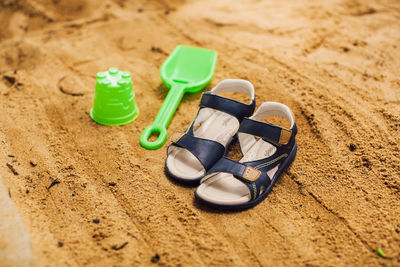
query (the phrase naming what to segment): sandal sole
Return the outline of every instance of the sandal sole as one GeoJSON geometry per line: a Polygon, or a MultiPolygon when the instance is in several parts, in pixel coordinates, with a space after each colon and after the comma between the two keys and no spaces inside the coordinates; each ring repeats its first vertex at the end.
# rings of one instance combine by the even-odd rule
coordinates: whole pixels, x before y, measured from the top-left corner
{"type": "Polygon", "coordinates": [[[195,199],[200,203],[206,205],[210,207],[222,210],[233,211],[239,211],[248,209],[254,207],[267,197],[276,182],[280,176],[290,165],[294,160],[296,156],[297,152],[297,144],[296,142],[292,149],[288,157],[282,164],[277,171],[271,181],[271,183],[268,187],[257,199],[241,204],[230,205],[218,204],[205,200],[198,196],[197,192],[197,188],[195,192],[194,191],[195,199]]]}

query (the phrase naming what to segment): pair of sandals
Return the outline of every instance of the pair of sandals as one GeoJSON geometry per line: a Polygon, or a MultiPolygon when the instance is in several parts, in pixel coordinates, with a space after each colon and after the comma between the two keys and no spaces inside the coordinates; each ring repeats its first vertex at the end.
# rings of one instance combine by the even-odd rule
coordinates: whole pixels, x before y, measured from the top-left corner
{"type": "Polygon", "coordinates": [[[255,111],[255,96],[253,84],[244,80],[229,79],[221,82],[210,91],[203,94],[200,104],[200,108],[195,120],[187,131],[183,133],[176,133],[171,136],[172,144],[168,147],[165,165],[166,173],[174,180],[186,184],[196,185],[200,183],[195,192],[195,198],[201,202],[212,207],[233,210],[238,210],[250,208],[258,204],[268,195],[280,174],[289,166],[294,159],[297,151],[295,136],[297,132],[297,127],[290,109],[284,104],[273,102],[265,102],[255,111]],[[237,137],[243,157],[238,162],[225,157],[230,145],[237,137]],[[232,92],[248,94],[251,98],[250,104],[240,102],[218,95],[227,92],[232,92]],[[261,120],[271,116],[277,116],[288,120],[290,127],[286,128],[270,123],[265,123],[261,120]]]}

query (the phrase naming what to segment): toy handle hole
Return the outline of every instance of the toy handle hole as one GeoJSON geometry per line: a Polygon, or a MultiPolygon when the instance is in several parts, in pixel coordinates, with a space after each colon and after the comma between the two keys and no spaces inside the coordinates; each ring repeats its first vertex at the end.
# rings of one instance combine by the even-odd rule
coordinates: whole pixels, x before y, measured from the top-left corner
{"type": "Polygon", "coordinates": [[[167,130],[164,128],[154,124],[152,125],[147,127],[143,132],[140,139],[140,143],[144,148],[153,150],[162,147],[165,142],[167,138],[167,130]]]}
{"type": "Polygon", "coordinates": [[[151,132],[151,133],[148,139],[149,142],[153,142],[157,141],[158,137],[159,139],[160,133],[158,131],[155,131],[151,132]]]}

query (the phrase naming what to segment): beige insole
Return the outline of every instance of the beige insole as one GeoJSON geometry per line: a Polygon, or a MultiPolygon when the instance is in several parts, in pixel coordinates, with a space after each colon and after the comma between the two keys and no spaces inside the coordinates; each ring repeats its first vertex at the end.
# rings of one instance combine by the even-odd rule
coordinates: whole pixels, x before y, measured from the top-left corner
{"type": "MultiPolygon", "coordinates": [[[[226,113],[219,111],[215,111],[205,120],[200,125],[197,129],[194,130],[194,136],[201,138],[217,141],[218,142],[225,146],[237,131],[239,127],[239,121],[234,117],[226,113]]],[[[168,170],[174,175],[182,179],[195,179],[204,176],[206,172],[199,160],[190,152],[184,148],[176,147],[171,147],[170,153],[168,154],[166,162],[168,170]]],[[[205,108],[200,112],[211,112],[210,108],[205,108]]]]}
{"type": "MultiPolygon", "coordinates": [[[[233,175],[228,173],[217,173],[200,184],[196,191],[199,197],[208,201],[219,204],[232,205],[245,203],[251,200],[251,194],[247,186],[239,180],[233,177],[233,175]]],[[[250,148],[240,161],[241,162],[253,161],[262,159],[271,156],[276,152],[276,148],[271,144],[259,138],[250,148]]],[[[278,169],[279,165],[267,172],[269,177],[273,177],[278,169]]]]}

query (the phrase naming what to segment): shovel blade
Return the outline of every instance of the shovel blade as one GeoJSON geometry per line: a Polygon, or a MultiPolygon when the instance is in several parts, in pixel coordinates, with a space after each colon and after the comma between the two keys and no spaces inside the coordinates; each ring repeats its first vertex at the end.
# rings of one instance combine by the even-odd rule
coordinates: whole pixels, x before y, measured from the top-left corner
{"type": "Polygon", "coordinates": [[[174,85],[180,84],[184,84],[185,92],[193,93],[201,90],[211,81],[215,69],[217,58],[217,51],[194,47],[180,45],[173,51],[161,67],[160,72],[161,78],[168,88],[170,88],[174,85]]]}

